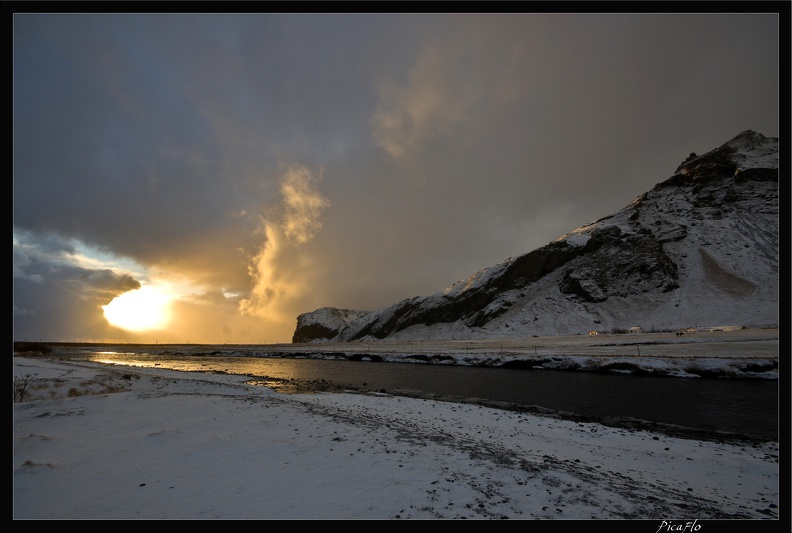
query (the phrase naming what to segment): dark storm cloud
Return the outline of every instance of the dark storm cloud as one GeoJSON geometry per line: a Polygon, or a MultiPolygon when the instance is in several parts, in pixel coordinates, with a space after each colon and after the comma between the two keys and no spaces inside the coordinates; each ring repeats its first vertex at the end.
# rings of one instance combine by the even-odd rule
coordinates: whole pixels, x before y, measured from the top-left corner
{"type": "Polygon", "coordinates": [[[79,266],[81,260],[76,248],[51,237],[37,241],[29,235],[23,235],[24,245],[15,240],[13,252],[13,270],[14,286],[13,303],[15,340],[92,339],[100,340],[113,337],[113,329],[102,320],[101,306],[106,305],[115,297],[127,291],[141,288],[141,283],[128,273],[93,267],[89,264],[85,266],[79,266]]]}
{"type": "MultiPolygon", "coordinates": [[[[158,279],[189,281],[193,290],[179,304],[183,314],[227,340],[289,340],[297,314],[325,306],[376,309],[407,297],[435,292],[479,269],[533,249],[570,230],[616,210],[670,175],[689,153],[711,150],[747,128],[778,136],[778,16],[769,15],[222,15],[30,15],[14,16],[14,245],[15,305],[22,317],[56,317],[39,291],[69,300],[100,287],[91,283],[109,275],[108,294],[158,279]],[[321,209],[288,212],[299,202],[284,192],[301,175],[302,195],[321,209]],[[66,272],[65,259],[82,272],[95,271],[71,285],[48,271],[66,272]],[[76,244],[105,255],[102,263],[77,262],[76,244]],[[309,238],[289,239],[298,219],[309,238]],[[43,241],[65,253],[40,255],[43,241]],[[111,257],[140,266],[132,270],[113,263],[111,257]]],[[[88,306],[90,328],[102,325],[101,313],[88,306]]],[[[45,319],[34,326],[47,332],[45,319]]]]}

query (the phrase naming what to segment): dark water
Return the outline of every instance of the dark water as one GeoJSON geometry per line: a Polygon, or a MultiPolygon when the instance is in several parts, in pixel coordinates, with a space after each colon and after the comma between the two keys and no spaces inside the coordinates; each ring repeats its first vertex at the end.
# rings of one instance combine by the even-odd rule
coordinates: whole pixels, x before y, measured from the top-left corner
{"type": "Polygon", "coordinates": [[[448,399],[482,399],[543,408],[594,417],[625,417],[712,431],[723,431],[773,439],[778,439],[778,382],[765,380],[707,379],[640,376],[545,370],[526,370],[362,361],[246,357],[91,353],[80,355],[80,359],[190,371],[220,371],[259,377],[305,381],[325,380],[339,386],[356,390],[383,390],[393,394],[403,391],[435,395],[448,399]]]}

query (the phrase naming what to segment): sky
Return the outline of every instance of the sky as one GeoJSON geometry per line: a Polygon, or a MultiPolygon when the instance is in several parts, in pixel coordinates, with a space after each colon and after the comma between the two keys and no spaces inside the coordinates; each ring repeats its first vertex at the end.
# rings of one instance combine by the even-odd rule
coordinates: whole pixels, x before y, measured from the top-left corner
{"type": "Polygon", "coordinates": [[[459,403],[376,394],[330,393],[286,395],[246,383],[248,376],[182,372],[157,368],[103,366],[97,363],[16,356],[13,361],[15,378],[33,377],[26,394],[13,403],[13,520],[173,519],[329,519],[333,520],[432,519],[608,520],[627,531],[640,519],[647,531],[705,531],[719,519],[738,519],[752,530],[779,530],[779,518],[788,523],[788,509],[779,509],[779,442],[698,441],[640,429],[629,429],[459,403]]]}
{"type": "Polygon", "coordinates": [[[706,153],[748,128],[773,138],[779,131],[779,14],[331,14],[65,14],[19,13],[13,15],[13,332],[14,340],[253,344],[291,342],[298,315],[323,307],[376,311],[409,297],[430,295],[484,268],[533,250],[578,227],[616,211],[670,176],[691,152],[706,153]]]}

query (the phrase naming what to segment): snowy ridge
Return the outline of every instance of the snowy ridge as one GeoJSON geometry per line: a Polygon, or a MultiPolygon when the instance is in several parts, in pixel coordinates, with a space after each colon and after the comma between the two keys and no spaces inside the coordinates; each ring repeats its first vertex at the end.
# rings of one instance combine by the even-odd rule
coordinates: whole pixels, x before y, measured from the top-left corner
{"type": "MultiPolygon", "coordinates": [[[[323,336],[332,335],[345,328],[354,321],[370,313],[366,311],[358,311],[328,307],[323,307],[311,313],[302,315],[298,318],[299,328],[303,333],[302,334],[310,338],[314,338],[318,336],[323,336]]],[[[295,342],[301,342],[298,338],[295,342]]]]}
{"type": "Polygon", "coordinates": [[[620,332],[639,325],[643,331],[667,331],[712,324],[732,324],[748,327],[776,327],[778,323],[778,140],[748,130],[702,156],[691,154],[677,169],[675,174],[615,213],[564,234],[543,247],[487,268],[432,295],[407,299],[379,311],[362,312],[325,308],[299,316],[293,342],[497,338],[620,332]]]}

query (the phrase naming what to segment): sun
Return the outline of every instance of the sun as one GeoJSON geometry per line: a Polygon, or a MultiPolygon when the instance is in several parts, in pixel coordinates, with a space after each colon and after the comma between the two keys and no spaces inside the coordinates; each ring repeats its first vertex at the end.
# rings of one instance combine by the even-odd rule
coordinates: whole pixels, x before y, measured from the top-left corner
{"type": "Polygon", "coordinates": [[[131,331],[142,331],[163,328],[170,320],[169,308],[172,297],[164,291],[148,286],[144,286],[139,289],[126,292],[113,299],[108,305],[102,306],[106,320],[111,324],[120,328],[131,331]]]}

